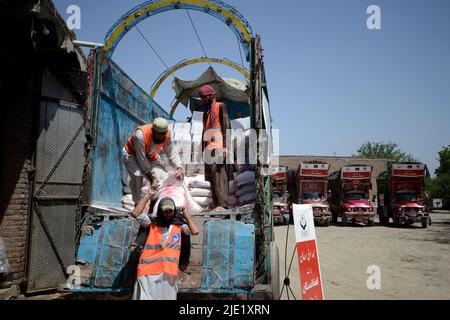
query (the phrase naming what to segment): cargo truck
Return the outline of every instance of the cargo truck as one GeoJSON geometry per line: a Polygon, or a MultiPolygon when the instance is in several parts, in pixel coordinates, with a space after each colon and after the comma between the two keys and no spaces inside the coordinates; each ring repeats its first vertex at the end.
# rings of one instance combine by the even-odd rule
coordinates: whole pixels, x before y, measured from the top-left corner
{"type": "MultiPolygon", "coordinates": [[[[251,114],[251,128],[260,134],[264,129],[268,136],[266,145],[259,144],[256,148],[265,148],[266,152],[258,152],[256,171],[257,191],[256,201],[251,205],[220,213],[207,212],[193,216],[200,229],[201,235],[191,239],[190,263],[186,271],[180,274],[179,295],[212,295],[216,298],[235,295],[250,299],[277,299],[279,294],[279,277],[278,250],[275,244],[273,231],[272,188],[269,146],[271,142],[271,120],[260,37],[252,34],[249,24],[234,8],[220,1],[148,1],[131,10],[112,27],[105,40],[105,46],[91,51],[89,74],[89,94],[86,119],[86,168],[84,178],[83,199],[79,217],[79,245],[77,255],[77,266],[80,270],[81,283],[73,288],[72,292],[123,292],[132,290],[135,278],[136,268],[133,244],[140,227],[121,206],[123,168],[120,154],[124,145],[137,126],[151,122],[156,116],[173,120],[173,108],[170,113],[161,108],[151,95],[137,85],[112,59],[112,52],[122,37],[139,22],[160,12],[179,9],[196,10],[213,16],[223,21],[238,35],[249,63],[249,86],[245,91],[248,97],[247,103],[228,101],[237,110],[234,114],[251,114]]],[[[161,79],[166,79],[173,69],[167,71],[161,79]]]]}
{"type": "Polygon", "coordinates": [[[284,225],[289,224],[290,218],[290,210],[287,201],[286,201],[282,199],[278,199],[273,202],[273,208],[274,224],[277,225],[284,225]]]}
{"type": "Polygon", "coordinates": [[[274,193],[278,193],[277,194],[282,197],[285,196],[286,192],[287,192],[288,174],[288,167],[277,167],[273,169],[272,180],[273,178],[274,188],[274,193]]]}
{"type": "Polygon", "coordinates": [[[372,188],[371,178],[372,174],[372,167],[365,165],[349,165],[343,167],[338,171],[332,173],[329,178],[330,198],[330,205],[333,217],[333,221],[337,223],[339,216],[344,226],[351,222],[363,224],[369,226],[374,226],[375,213],[369,197],[369,192],[372,188]]]}
{"type": "Polygon", "coordinates": [[[297,173],[298,204],[309,204],[313,206],[314,221],[316,225],[322,225],[329,226],[332,219],[330,208],[327,202],[328,188],[328,175],[330,166],[328,163],[317,161],[311,161],[300,164],[297,173]]]}
{"type": "Polygon", "coordinates": [[[427,172],[426,164],[414,163],[408,163],[404,164],[392,164],[388,171],[381,173],[377,179],[378,199],[378,214],[381,223],[388,224],[391,217],[395,227],[399,226],[403,224],[411,225],[415,223],[421,223],[422,228],[426,228],[431,222],[429,210],[427,211],[425,189],[425,179],[427,172]]]}

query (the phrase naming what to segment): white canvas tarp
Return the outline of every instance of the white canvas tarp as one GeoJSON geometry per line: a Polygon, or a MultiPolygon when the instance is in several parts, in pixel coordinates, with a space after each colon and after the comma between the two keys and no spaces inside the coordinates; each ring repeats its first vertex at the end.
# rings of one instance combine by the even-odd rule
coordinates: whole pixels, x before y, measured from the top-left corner
{"type": "Polygon", "coordinates": [[[207,84],[213,87],[217,92],[217,100],[221,101],[225,99],[242,103],[249,103],[248,87],[246,83],[233,79],[224,78],[220,77],[212,67],[210,67],[197,79],[192,81],[188,81],[177,78],[173,80],[172,86],[176,93],[176,97],[183,105],[192,110],[197,110],[201,103],[200,103],[198,91],[202,85],[207,84]]]}

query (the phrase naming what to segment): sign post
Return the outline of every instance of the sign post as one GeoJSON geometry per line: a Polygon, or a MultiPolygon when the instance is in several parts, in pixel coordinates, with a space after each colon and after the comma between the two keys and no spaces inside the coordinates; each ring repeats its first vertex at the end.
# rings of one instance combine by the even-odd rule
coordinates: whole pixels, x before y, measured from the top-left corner
{"type": "Polygon", "coordinates": [[[297,245],[297,252],[299,264],[301,291],[303,300],[322,300],[324,299],[318,252],[316,241],[313,212],[311,205],[294,205],[293,211],[294,215],[295,232],[297,245]]]}

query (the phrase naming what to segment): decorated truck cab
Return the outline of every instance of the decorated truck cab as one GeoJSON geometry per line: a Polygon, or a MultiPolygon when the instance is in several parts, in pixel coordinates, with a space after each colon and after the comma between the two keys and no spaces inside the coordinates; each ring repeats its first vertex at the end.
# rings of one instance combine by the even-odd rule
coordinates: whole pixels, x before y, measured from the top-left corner
{"type": "Polygon", "coordinates": [[[309,204],[313,206],[314,221],[316,225],[322,225],[329,226],[332,218],[330,208],[327,202],[328,184],[328,174],[330,165],[326,163],[317,161],[315,162],[309,162],[301,163],[298,169],[297,178],[298,202],[301,204],[309,204]]]}
{"type": "Polygon", "coordinates": [[[388,171],[381,173],[377,179],[378,195],[378,214],[381,222],[385,224],[389,223],[389,218],[393,219],[394,226],[405,224],[411,225],[415,223],[421,223],[423,228],[426,228],[430,222],[430,216],[426,206],[425,183],[425,178],[427,174],[427,170],[426,165],[417,163],[410,163],[406,164],[392,164],[388,171]]]}
{"type": "Polygon", "coordinates": [[[329,179],[330,195],[330,204],[334,222],[337,222],[339,216],[341,217],[343,226],[350,222],[366,224],[368,226],[373,226],[375,215],[374,209],[370,201],[369,192],[372,188],[371,180],[372,172],[372,167],[365,165],[352,165],[348,166],[343,166],[342,169],[331,174],[329,179]]]}

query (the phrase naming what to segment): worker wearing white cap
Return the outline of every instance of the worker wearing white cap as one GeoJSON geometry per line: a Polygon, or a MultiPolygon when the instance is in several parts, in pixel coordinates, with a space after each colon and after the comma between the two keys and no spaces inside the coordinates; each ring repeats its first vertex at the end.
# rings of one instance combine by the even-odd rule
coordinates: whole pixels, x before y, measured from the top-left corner
{"type": "Polygon", "coordinates": [[[130,177],[130,188],[135,204],[139,203],[141,199],[141,190],[143,177],[146,177],[155,188],[167,175],[167,171],[158,154],[163,150],[166,154],[171,164],[176,170],[177,178],[182,179],[184,175],[181,162],[178,151],[172,139],[169,129],[168,120],[161,118],[157,118],[150,124],[138,127],[127,142],[123,149],[123,161],[130,177]]]}

